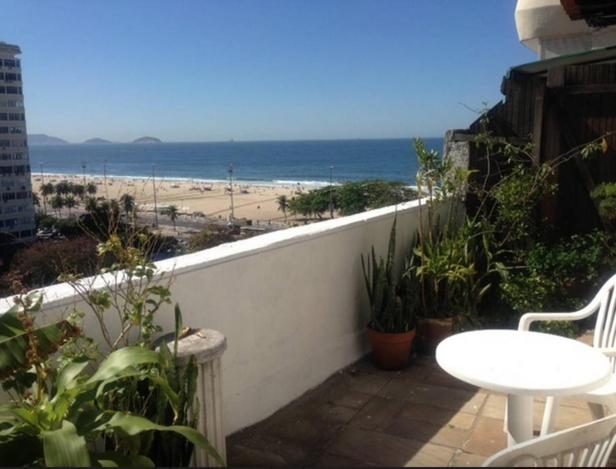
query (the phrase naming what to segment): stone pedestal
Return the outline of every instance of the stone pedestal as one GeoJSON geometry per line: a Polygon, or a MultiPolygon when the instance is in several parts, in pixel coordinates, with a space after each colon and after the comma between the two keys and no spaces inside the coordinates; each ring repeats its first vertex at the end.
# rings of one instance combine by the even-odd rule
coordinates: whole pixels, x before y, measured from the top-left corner
{"type": "MultiPolygon", "coordinates": [[[[222,383],[221,358],[226,348],[226,337],[218,331],[207,329],[201,329],[195,333],[180,340],[178,344],[178,359],[180,366],[186,366],[191,356],[195,356],[195,362],[198,368],[198,376],[196,396],[197,404],[193,409],[197,414],[197,430],[204,434],[226,463],[226,455],[225,436],[222,413],[222,383]]],[[[205,450],[195,447],[191,464],[198,467],[219,465],[205,450]]]]}

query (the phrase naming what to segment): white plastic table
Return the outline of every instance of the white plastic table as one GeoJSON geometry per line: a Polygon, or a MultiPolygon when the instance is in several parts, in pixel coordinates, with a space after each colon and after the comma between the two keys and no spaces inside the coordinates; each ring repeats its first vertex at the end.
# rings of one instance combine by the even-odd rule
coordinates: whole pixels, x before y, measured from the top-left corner
{"type": "Polygon", "coordinates": [[[509,446],[531,439],[533,435],[533,396],[563,396],[580,394],[605,384],[610,378],[611,372],[608,358],[598,350],[578,341],[544,333],[510,330],[480,330],[453,335],[440,343],[436,351],[436,361],[446,372],[463,381],[486,389],[507,394],[506,420],[509,446]]]}

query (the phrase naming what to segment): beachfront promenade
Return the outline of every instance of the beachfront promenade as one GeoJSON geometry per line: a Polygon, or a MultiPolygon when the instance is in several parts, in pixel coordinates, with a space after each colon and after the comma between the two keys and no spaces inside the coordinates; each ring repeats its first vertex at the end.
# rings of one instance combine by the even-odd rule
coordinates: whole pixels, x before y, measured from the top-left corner
{"type": "MultiPolygon", "coordinates": [[[[99,177],[71,175],[33,174],[32,178],[33,192],[40,194],[42,183],[56,183],[65,180],[80,184],[84,182],[93,182],[97,188],[96,195],[111,199],[119,199],[124,194],[132,195],[143,213],[152,212],[154,203],[154,185],[156,189],[157,208],[173,205],[177,207],[180,213],[187,215],[196,214],[203,214],[213,219],[228,219],[231,209],[231,203],[228,191],[229,183],[221,182],[212,183],[164,179],[158,178],[153,185],[152,178],[99,177]]],[[[234,183],[234,208],[236,218],[244,218],[264,222],[271,221],[280,222],[284,221],[284,215],[278,208],[277,198],[281,195],[291,198],[299,191],[306,191],[306,187],[290,184],[271,185],[234,183]]],[[[161,221],[165,217],[159,217],[161,221]]]]}

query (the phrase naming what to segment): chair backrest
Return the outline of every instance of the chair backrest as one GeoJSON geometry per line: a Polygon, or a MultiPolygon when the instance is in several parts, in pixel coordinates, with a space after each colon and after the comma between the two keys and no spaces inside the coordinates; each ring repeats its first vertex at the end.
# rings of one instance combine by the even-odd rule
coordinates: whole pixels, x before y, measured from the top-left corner
{"type": "Polygon", "coordinates": [[[496,454],[484,462],[483,466],[488,467],[585,467],[605,467],[616,442],[616,415],[611,415],[602,419],[527,441],[511,447],[496,454]]]}
{"type": "Polygon", "coordinates": [[[589,315],[598,311],[595,327],[593,343],[593,347],[610,348],[616,346],[616,275],[613,275],[601,288],[590,303],[583,309],[588,310],[589,315]]]}

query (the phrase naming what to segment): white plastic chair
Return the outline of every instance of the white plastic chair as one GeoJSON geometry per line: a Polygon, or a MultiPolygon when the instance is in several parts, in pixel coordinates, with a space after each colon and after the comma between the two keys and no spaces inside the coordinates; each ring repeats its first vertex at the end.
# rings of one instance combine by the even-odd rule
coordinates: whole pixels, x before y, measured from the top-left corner
{"type": "Polygon", "coordinates": [[[491,457],[482,464],[485,467],[605,467],[616,443],[616,415],[611,415],[602,419],[527,441],[503,450],[491,457]]]}
{"type": "MultiPolygon", "coordinates": [[[[600,349],[610,360],[612,371],[616,373],[616,274],[604,284],[590,303],[579,311],[567,313],[527,313],[520,318],[518,330],[524,331],[529,330],[531,324],[536,321],[571,321],[584,319],[598,312],[594,331],[593,346],[600,349]]],[[[573,396],[587,401],[595,418],[602,418],[605,414],[605,407],[607,407],[610,413],[616,413],[616,376],[614,373],[609,382],[603,386],[580,396],[573,396]]],[[[555,421],[558,402],[554,397],[547,397],[541,431],[541,436],[551,432],[555,421]]]]}

